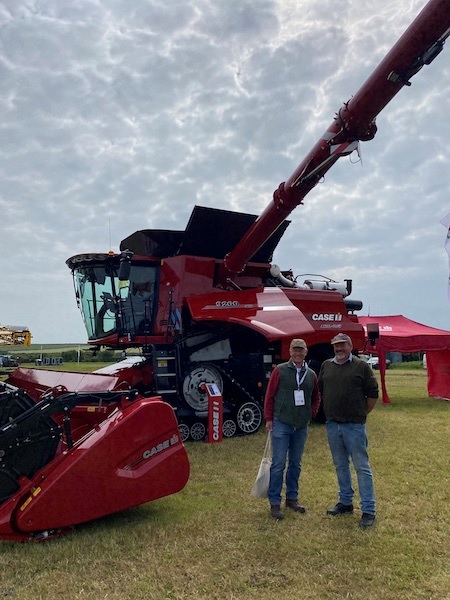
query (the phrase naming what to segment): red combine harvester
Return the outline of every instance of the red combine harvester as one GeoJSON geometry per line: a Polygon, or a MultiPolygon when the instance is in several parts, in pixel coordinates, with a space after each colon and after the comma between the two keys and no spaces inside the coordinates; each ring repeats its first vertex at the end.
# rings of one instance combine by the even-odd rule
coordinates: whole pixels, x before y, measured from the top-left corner
{"type": "Polygon", "coordinates": [[[122,241],[119,253],[77,254],[66,261],[74,276],[77,300],[88,332],[89,343],[95,347],[140,348],[141,354],[91,374],[64,373],[38,369],[17,369],[0,391],[0,539],[25,539],[50,535],[72,525],[175,492],[185,485],[190,468],[181,441],[205,439],[209,406],[204,384],[215,383],[224,397],[223,435],[254,433],[261,425],[263,393],[273,364],[287,358],[290,339],[298,336],[308,341],[310,365],[316,369],[330,354],[329,340],[337,331],[350,334],[356,348],[363,349],[365,336],[355,312],[363,307],[361,302],[349,300],[351,281],[340,283],[322,277],[298,283],[293,274],[270,264],[275,248],[289,223],[286,219],[338,159],[358,149],[359,142],[372,139],[376,132],[375,117],[421,68],[438,56],[450,31],[450,0],[431,0],[360,89],[339,111],[331,124],[291,177],[276,190],[272,201],[260,217],[196,206],[185,231],[141,230],[122,241]]]}

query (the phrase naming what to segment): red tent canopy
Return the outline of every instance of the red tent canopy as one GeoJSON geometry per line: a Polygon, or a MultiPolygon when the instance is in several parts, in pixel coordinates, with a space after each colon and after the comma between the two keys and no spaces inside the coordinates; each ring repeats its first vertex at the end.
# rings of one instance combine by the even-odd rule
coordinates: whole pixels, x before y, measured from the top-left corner
{"type": "Polygon", "coordinates": [[[390,404],[390,400],[385,386],[386,352],[393,352],[409,353],[416,352],[427,352],[428,382],[428,391],[430,395],[446,398],[450,398],[450,380],[448,375],[450,364],[450,332],[421,324],[400,315],[392,316],[372,316],[368,317],[358,316],[359,321],[367,332],[367,324],[379,323],[380,337],[370,351],[379,355],[379,365],[382,388],[382,403],[390,404]],[[434,355],[437,360],[432,360],[434,355]]]}

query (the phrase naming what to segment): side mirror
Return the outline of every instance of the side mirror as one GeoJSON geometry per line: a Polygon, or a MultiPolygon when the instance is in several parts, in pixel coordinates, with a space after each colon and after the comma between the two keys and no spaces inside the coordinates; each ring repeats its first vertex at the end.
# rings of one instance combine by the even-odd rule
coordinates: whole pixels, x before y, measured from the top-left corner
{"type": "Polygon", "coordinates": [[[131,267],[131,259],[133,254],[130,250],[126,250],[121,253],[121,255],[118,273],[119,287],[119,293],[120,299],[124,301],[128,298],[129,290],[129,282],[131,267]]]}
{"type": "Polygon", "coordinates": [[[131,267],[131,259],[133,255],[132,251],[126,250],[121,253],[120,263],[119,267],[118,276],[119,281],[128,281],[129,279],[131,267]]]}
{"type": "Polygon", "coordinates": [[[129,279],[131,267],[130,263],[125,261],[120,263],[118,275],[119,281],[128,281],[129,279]]]}

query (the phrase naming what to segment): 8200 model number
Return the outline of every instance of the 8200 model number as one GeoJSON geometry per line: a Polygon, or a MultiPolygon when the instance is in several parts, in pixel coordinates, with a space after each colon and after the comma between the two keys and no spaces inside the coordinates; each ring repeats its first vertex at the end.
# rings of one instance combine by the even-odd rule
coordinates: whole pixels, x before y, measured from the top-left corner
{"type": "Polygon", "coordinates": [[[236,307],[239,305],[238,301],[216,301],[215,306],[219,308],[236,307]]]}

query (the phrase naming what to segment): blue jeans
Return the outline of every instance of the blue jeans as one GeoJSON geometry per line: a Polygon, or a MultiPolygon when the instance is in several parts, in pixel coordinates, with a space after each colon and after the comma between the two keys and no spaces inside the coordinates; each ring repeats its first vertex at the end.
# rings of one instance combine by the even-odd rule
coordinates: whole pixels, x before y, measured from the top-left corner
{"type": "Polygon", "coordinates": [[[352,482],[350,468],[350,457],[351,457],[357,476],[361,505],[361,509],[363,513],[375,514],[376,508],[372,471],[370,467],[367,450],[368,443],[365,424],[349,423],[339,423],[332,421],[327,421],[326,425],[329,445],[336,471],[339,487],[339,501],[347,506],[353,502],[354,491],[352,487],[352,482]]]}
{"type": "Polygon", "coordinates": [[[294,428],[274,418],[273,424],[272,439],[273,453],[268,494],[268,498],[271,505],[280,505],[284,471],[286,467],[286,461],[288,458],[288,463],[286,475],[286,499],[295,501],[298,497],[298,485],[301,469],[301,461],[307,437],[308,427],[294,428]]]}

